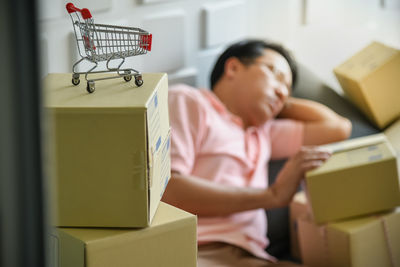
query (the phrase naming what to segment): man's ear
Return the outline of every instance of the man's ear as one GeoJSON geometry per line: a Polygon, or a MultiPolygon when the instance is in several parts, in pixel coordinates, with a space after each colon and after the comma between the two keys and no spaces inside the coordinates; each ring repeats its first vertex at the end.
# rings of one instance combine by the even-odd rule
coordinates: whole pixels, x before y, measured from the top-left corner
{"type": "Polygon", "coordinates": [[[225,61],[224,72],[227,78],[231,78],[235,76],[242,65],[242,64],[239,59],[235,57],[230,57],[232,58],[229,58],[225,61]]]}

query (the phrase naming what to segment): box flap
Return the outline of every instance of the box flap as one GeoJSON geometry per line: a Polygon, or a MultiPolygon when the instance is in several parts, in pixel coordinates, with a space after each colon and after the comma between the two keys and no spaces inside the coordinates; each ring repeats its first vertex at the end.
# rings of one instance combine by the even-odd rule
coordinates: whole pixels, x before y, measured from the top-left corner
{"type": "Polygon", "coordinates": [[[80,239],[69,233],[67,228],[57,228],[54,232],[58,239],[59,257],[60,255],[59,262],[60,265],[55,265],[62,267],[85,267],[85,242],[80,239]]]}
{"type": "MultiPolygon", "coordinates": [[[[72,74],[68,73],[49,73],[44,80],[44,95],[45,106],[51,108],[65,108],[74,107],[91,108],[95,107],[99,108],[103,107],[112,108],[125,107],[145,108],[147,103],[151,96],[154,88],[156,88],[161,80],[166,78],[166,73],[146,73],[142,74],[144,83],[142,87],[138,87],[132,82],[126,82],[121,78],[97,81],[95,82],[96,90],[92,95],[86,92],[86,80],[81,75],[81,82],[77,87],[71,84],[72,74]]],[[[109,74],[93,74],[93,77],[105,77],[110,76],[109,74]]]]}
{"type": "Polygon", "coordinates": [[[381,143],[386,142],[387,140],[384,134],[373,134],[375,135],[371,135],[343,141],[324,145],[322,145],[319,147],[327,149],[333,153],[338,153],[355,149],[364,147],[381,143]]]}
{"type": "Polygon", "coordinates": [[[121,236],[129,233],[132,235],[136,235],[139,237],[144,234],[148,234],[155,227],[160,226],[171,223],[178,222],[182,220],[197,218],[192,214],[172,206],[163,202],[160,202],[159,207],[150,226],[146,228],[135,228],[131,229],[123,228],[58,228],[60,231],[77,240],[79,240],[85,244],[93,244],[97,242],[102,242],[109,239],[117,239],[121,236]]]}
{"type": "Polygon", "coordinates": [[[358,217],[347,220],[343,220],[339,222],[331,223],[330,222],[329,227],[345,233],[348,234],[352,234],[357,232],[362,231],[369,227],[369,224],[377,221],[377,217],[371,216],[361,216],[363,217],[358,217]]]}
{"type": "Polygon", "coordinates": [[[378,42],[373,42],[346,61],[334,69],[335,72],[352,78],[353,79],[359,81],[372,72],[376,70],[383,65],[399,52],[397,49],[390,47],[378,42]]]}

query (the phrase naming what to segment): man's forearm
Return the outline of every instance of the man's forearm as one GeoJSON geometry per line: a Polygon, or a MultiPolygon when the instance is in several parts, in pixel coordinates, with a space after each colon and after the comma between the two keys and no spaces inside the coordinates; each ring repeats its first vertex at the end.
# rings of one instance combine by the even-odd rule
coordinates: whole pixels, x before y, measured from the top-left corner
{"type": "Polygon", "coordinates": [[[225,216],[233,213],[261,208],[268,209],[275,208],[281,206],[277,197],[272,189],[250,188],[242,188],[217,184],[211,182],[197,177],[189,176],[185,176],[177,173],[173,173],[162,199],[165,202],[197,215],[204,216],[225,216]]]}
{"type": "Polygon", "coordinates": [[[339,115],[324,105],[317,102],[305,99],[296,98],[290,97],[287,101],[285,107],[282,111],[279,116],[282,118],[289,118],[302,121],[309,122],[322,121],[329,120],[333,120],[338,119],[339,115]]]}
{"type": "Polygon", "coordinates": [[[295,98],[289,98],[286,106],[278,117],[284,118],[288,118],[296,120],[303,121],[305,126],[304,135],[304,145],[318,145],[343,140],[350,136],[352,127],[351,123],[348,119],[341,116],[326,106],[310,100],[295,98]]]}
{"type": "Polygon", "coordinates": [[[217,184],[211,181],[188,175],[184,175],[177,173],[173,173],[162,199],[163,201],[182,209],[201,216],[224,216],[238,212],[262,208],[267,210],[282,207],[288,205],[292,197],[295,193],[300,182],[304,177],[305,172],[319,166],[330,157],[330,152],[317,147],[303,147],[298,153],[287,161],[278,176],[276,182],[266,189],[261,188],[239,187],[230,186],[222,184],[217,184]]]}

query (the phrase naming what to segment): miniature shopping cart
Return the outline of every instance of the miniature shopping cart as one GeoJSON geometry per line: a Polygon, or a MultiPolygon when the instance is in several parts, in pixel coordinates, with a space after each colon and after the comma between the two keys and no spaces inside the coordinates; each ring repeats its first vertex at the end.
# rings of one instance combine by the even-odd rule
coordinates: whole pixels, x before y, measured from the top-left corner
{"type": "Polygon", "coordinates": [[[87,82],[87,92],[92,93],[95,89],[95,81],[122,77],[128,83],[134,75],[135,83],[139,88],[143,83],[141,72],[131,68],[121,68],[127,57],[135,56],[145,54],[149,51],[151,51],[152,35],[148,32],[138,28],[117,26],[100,24],[95,24],[91,14],[89,10],[85,8],[81,9],[75,7],[72,3],[67,3],[66,8],[71,18],[78,48],[81,59],[76,62],[73,66],[72,83],[77,86],[80,82],[80,74],[85,74],[85,78],[87,82]],[[76,66],[84,60],[94,63],[94,66],[85,72],[79,72],[75,71],[76,66]],[[116,73],[116,75],[93,79],[88,79],[88,74],[99,73],[107,73],[105,72],[116,73]],[[94,71],[97,67],[99,62],[106,61],[106,70],[94,71]],[[110,67],[110,61],[116,61],[120,64],[115,68],[110,67]]]}

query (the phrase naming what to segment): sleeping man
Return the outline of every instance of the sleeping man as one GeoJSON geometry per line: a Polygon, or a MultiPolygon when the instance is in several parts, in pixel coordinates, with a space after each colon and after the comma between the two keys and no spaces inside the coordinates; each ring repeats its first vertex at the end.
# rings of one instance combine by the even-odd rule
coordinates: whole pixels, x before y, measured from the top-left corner
{"type": "Polygon", "coordinates": [[[291,97],[292,90],[295,86],[297,73],[295,63],[289,53],[280,45],[259,40],[246,40],[232,45],[218,58],[211,75],[211,90],[198,90],[181,84],[169,89],[169,105],[172,140],[171,144],[172,176],[163,197],[164,201],[198,216],[198,266],[298,266],[289,262],[279,262],[265,251],[269,242],[266,236],[267,230],[267,219],[264,210],[286,206],[290,202],[306,172],[319,166],[330,157],[330,153],[316,145],[347,139],[351,132],[351,123],[325,106],[315,102],[291,97]],[[270,159],[289,158],[279,174],[274,184],[268,186],[267,165],[270,159]]]}

